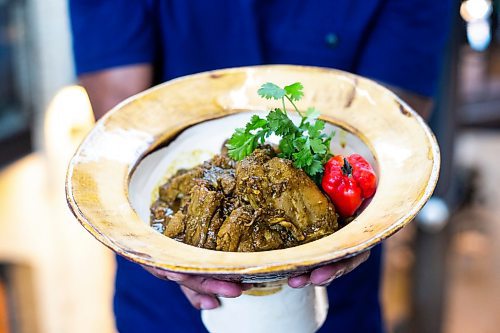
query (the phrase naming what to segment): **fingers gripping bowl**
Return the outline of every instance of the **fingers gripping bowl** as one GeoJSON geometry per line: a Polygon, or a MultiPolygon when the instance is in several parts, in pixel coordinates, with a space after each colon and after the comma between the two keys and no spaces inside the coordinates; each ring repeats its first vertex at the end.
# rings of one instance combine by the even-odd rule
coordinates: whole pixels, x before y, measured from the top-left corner
{"type": "Polygon", "coordinates": [[[268,281],[283,278],[314,267],[355,255],[372,247],[410,222],[431,195],[437,180],[439,168],[439,150],[434,137],[425,124],[408,106],[388,90],[369,80],[339,71],[310,67],[288,66],[260,66],[223,70],[194,75],[167,82],[131,98],[116,107],[100,121],[79,148],[70,164],[66,185],[68,203],[80,223],[100,241],[122,256],[141,264],[177,272],[192,273],[246,281],[268,281]],[[159,234],[149,226],[149,207],[154,189],[168,172],[183,167],[192,167],[218,152],[222,144],[236,127],[241,127],[252,114],[261,114],[275,106],[275,102],[261,99],[254,93],[262,83],[271,81],[281,84],[299,81],[305,86],[304,97],[297,105],[300,110],[312,105],[321,111],[321,118],[338,132],[331,145],[348,153],[354,151],[371,161],[376,168],[379,178],[377,192],[358,217],[346,226],[333,234],[303,245],[278,250],[242,253],[208,250],[184,244],[159,234]]]}

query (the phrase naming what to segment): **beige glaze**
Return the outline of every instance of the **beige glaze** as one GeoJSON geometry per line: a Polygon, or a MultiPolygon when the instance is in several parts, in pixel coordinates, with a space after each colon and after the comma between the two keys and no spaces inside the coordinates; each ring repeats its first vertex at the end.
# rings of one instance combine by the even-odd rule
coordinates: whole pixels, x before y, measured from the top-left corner
{"type": "Polygon", "coordinates": [[[172,271],[205,274],[221,278],[266,281],[283,278],[319,265],[355,255],[370,248],[391,235],[411,221],[433,192],[439,173],[439,150],[435,138],[421,118],[393,93],[372,81],[340,71],[313,67],[275,65],[239,68],[203,73],[176,79],[150,89],[123,102],[108,113],[97,125],[81,145],[70,164],[67,177],[67,198],[70,208],[83,226],[100,241],[119,254],[135,262],[172,271]],[[299,81],[305,86],[304,99],[297,104],[301,110],[313,105],[322,112],[322,118],[358,136],[371,150],[377,162],[380,177],[377,191],[371,202],[361,214],[346,227],[329,236],[307,244],[287,249],[254,253],[237,253],[206,250],[180,243],[159,234],[144,223],[133,209],[128,198],[129,180],[134,169],[144,156],[163,145],[189,126],[205,121],[245,111],[261,111],[276,107],[276,102],[259,98],[256,92],[260,85],[268,81],[283,85],[299,81]]]}

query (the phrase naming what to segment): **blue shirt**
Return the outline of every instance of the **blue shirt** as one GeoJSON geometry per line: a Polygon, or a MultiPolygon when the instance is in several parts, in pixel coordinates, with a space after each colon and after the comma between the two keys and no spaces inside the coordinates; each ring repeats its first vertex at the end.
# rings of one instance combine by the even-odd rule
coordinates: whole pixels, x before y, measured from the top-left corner
{"type": "MultiPolygon", "coordinates": [[[[450,0],[308,0],[124,0],[70,0],[76,73],[81,74],[132,64],[149,63],[154,65],[157,82],[197,72],[221,68],[261,64],[302,64],[336,68],[359,74],[422,95],[431,96],[435,90],[448,23],[450,0]]],[[[120,332],[205,332],[198,311],[192,308],[176,284],[159,280],[150,275],[140,267],[121,258],[117,258],[118,265],[114,305],[117,325],[120,332]]],[[[369,260],[353,272],[334,281],[329,288],[330,310],[328,318],[320,332],[382,332],[382,325],[378,294],[379,290],[381,250],[379,245],[373,249],[369,260]]]]}

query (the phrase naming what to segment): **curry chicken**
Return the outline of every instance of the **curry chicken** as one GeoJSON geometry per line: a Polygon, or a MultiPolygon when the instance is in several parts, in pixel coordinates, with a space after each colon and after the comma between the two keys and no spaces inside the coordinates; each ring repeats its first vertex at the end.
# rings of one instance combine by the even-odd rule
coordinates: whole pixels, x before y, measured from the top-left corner
{"type": "Polygon", "coordinates": [[[304,171],[294,167],[292,161],[278,157],[271,146],[261,146],[243,160],[236,162],[223,153],[200,165],[188,170],[180,170],[159,188],[159,199],[151,206],[151,225],[158,231],[167,236],[191,245],[214,250],[247,252],[280,249],[303,244],[331,234],[339,228],[336,211],[330,200],[304,171]]]}

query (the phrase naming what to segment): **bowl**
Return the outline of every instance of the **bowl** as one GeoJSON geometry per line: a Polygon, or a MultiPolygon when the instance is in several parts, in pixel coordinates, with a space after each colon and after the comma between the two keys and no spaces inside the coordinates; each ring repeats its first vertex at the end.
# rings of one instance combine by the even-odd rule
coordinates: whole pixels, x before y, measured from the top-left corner
{"type": "Polygon", "coordinates": [[[404,102],[389,90],[371,80],[333,69],[284,65],[274,65],[226,69],[187,76],[164,83],[132,97],[117,106],[101,119],[80,146],[70,163],[66,182],[67,200],[70,208],[83,227],[110,249],[136,263],[175,272],[192,273],[231,280],[259,282],[279,280],[312,268],[353,256],[371,248],[409,223],[430,197],[437,183],[440,161],[439,149],[435,138],[423,120],[404,102]],[[321,111],[321,118],[328,123],[328,129],[337,133],[332,143],[333,151],[347,153],[355,151],[370,159],[375,166],[379,179],[376,194],[356,218],[337,232],[316,241],[287,249],[248,253],[225,252],[203,249],[181,243],[160,234],[149,226],[149,206],[160,181],[180,167],[192,166],[216,153],[235,127],[241,127],[252,114],[266,112],[277,105],[276,101],[262,99],[256,93],[261,84],[268,82],[285,85],[299,81],[304,85],[304,98],[296,104],[301,110],[313,105],[321,111]]]}

